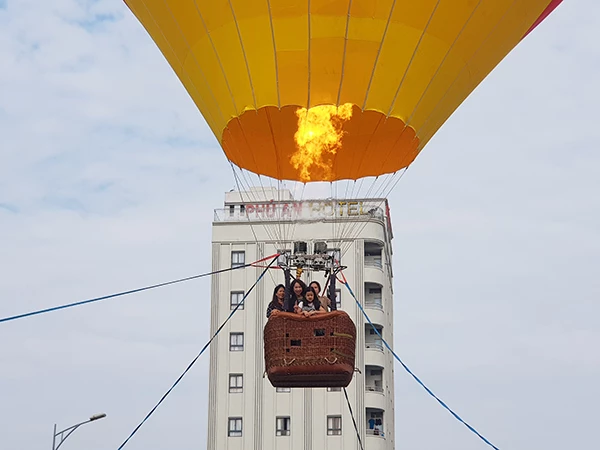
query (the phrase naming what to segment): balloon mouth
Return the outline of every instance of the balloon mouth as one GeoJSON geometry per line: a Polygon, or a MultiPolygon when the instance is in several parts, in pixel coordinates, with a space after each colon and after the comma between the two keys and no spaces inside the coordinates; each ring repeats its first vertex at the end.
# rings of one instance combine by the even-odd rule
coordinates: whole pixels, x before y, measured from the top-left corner
{"type": "Polygon", "coordinates": [[[295,168],[300,171],[300,179],[304,182],[311,181],[313,172],[318,171],[322,173],[321,177],[330,179],[333,168],[328,157],[333,156],[342,148],[343,128],[344,122],[352,118],[352,103],[347,103],[339,106],[333,105],[320,105],[309,108],[300,108],[295,112],[298,119],[298,127],[294,137],[297,150],[292,156],[290,161],[295,168]]]}
{"type": "Polygon", "coordinates": [[[420,142],[414,129],[399,118],[387,116],[381,112],[372,110],[363,111],[357,106],[350,103],[338,106],[325,104],[307,109],[298,105],[290,105],[279,108],[272,106],[261,107],[257,110],[246,110],[241,115],[230,120],[222,135],[221,144],[228,159],[238,166],[254,173],[278,179],[305,182],[321,181],[328,182],[346,179],[358,179],[370,176],[378,176],[398,171],[408,166],[417,156],[420,142]]]}

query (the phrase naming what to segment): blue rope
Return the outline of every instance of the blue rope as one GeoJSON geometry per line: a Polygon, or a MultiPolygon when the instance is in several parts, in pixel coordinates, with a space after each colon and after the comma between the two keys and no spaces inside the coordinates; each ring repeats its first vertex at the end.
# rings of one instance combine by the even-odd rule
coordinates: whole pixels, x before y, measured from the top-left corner
{"type": "Polygon", "coordinates": [[[355,300],[360,310],[375,332],[382,341],[385,346],[402,366],[414,379],[418,384],[426,390],[429,395],[430,395],[453,416],[488,445],[495,450],[500,450],[474,428],[464,420],[456,413],[443,401],[430,390],[409,368],[392,349],[373,324],[354,294],[347,281],[344,282],[342,282],[347,288],[350,293],[355,300]]]}
{"type": "Polygon", "coordinates": [[[223,269],[208,273],[201,274],[175,280],[126,291],[104,296],[76,302],[63,305],[40,310],[3,318],[0,318],[0,323],[6,322],[27,317],[55,311],[109,299],[117,297],[140,292],[183,282],[228,271],[235,270],[251,266],[254,262],[249,264],[223,269]]]}
{"type": "Polygon", "coordinates": [[[117,449],[121,450],[144,424],[156,410],[171,392],[178,384],[192,367],[224,327],[238,309],[243,305],[246,298],[263,277],[272,265],[277,259],[279,255],[277,255],[268,265],[263,271],[255,282],[245,294],[242,299],[235,308],[231,312],[227,318],[219,327],[210,339],[174,383],[158,402],[137,426],[128,437],[117,449]]]}

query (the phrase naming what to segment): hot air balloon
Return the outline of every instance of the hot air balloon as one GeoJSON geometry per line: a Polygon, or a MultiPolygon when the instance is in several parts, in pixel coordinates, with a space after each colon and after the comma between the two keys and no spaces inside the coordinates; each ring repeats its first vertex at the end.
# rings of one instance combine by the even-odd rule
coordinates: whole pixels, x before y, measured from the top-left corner
{"type": "MultiPolygon", "coordinates": [[[[508,53],[559,5],[558,0],[125,0],[174,70],[215,135],[231,165],[261,177],[303,183],[365,180],[369,177],[381,180],[408,167],[447,119],[508,53]]],[[[300,384],[285,384],[287,371],[271,367],[279,385],[325,386],[346,385],[348,367],[341,367],[328,385],[321,380],[303,378],[300,384]]],[[[297,335],[317,337],[317,330],[329,330],[331,325],[311,323],[297,335]]],[[[280,228],[270,230],[279,242],[291,240],[280,228]]],[[[277,352],[277,345],[265,341],[266,352],[277,352]]],[[[337,230],[340,235],[351,236],[352,226],[337,230]]],[[[290,320],[286,326],[303,326],[301,322],[290,320]]],[[[393,185],[385,180],[381,193],[393,185]]]]}
{"type": "Polygon", "coordinates": [[[147,30],[182,82],[220,143],[228,159],[241,168],[280,180],[325,181],[360,178],[394,172],[408,166],[452,113],[503,58],[558,4],[561,0],[430,0],[412,1],[378,0],[125,0],[128,6],[147,30]]]}

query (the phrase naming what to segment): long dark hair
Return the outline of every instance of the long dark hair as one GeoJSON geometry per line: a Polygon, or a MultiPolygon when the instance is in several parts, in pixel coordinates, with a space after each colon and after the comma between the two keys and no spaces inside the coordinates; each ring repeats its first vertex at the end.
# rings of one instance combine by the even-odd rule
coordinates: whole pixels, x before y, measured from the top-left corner
{"type": "Polygon", "coordinates": [[[309,286],[310,288],[310,285],[315,284],[317,285],[319,293],[321,292],[321,286],[319,282],[315,280],[314,280],[310,282],[309,286]]]}
{"type": "MultiPolygon", "coordinates": [[[[282,284],[277,284],[279,285],[275,286],[272,299],[272,303],[274,304],[278,303],[277,293],[280,288],[284,288],[285,291],[285,286],[282,284]]],[[[285,296],[284,299],[285,301],[285,296]]]]}
{"type": "Polygon", "coordinates": [[[316,310],[320,310],[321,305],[320,301],[316,292],[312,286],[308,286],[305,291],[304,296],[306,303],[308,303],[308,301],[306,298],[306,293],[311,292],[313,293],[313,303],[316,310]]]}
{"type": "Polygon", "coordinates": [[[302,287],[302,292],[301,296],[303,297],[306,292],[307,288],[306,284],[301,280],[297,278],[295,279],[294,279],[290,285],[290,294],[294,299],[295,297],[294,287],[297,283],[298,284],[302,287]]]}

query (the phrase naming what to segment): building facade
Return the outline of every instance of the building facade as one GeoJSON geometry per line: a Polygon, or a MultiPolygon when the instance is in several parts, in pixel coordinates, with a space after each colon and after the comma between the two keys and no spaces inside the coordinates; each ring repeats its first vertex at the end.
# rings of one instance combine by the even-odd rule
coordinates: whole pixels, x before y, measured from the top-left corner
{"type": "MultiPolygon", "coordinates": [[[[266,310],[275,286],[284,281],[282,270],[271,269],[256,286],[210,347],[208,450],[281,450],[361,449],[343,390],[322,388],[304,389],[275,389],[266,377],[263,350],[263,329],[266,322],[266,310]]],[[[246,192],[226,193],[224,208],[215,210],[213,226],[212,257],[213,271],[260,260],[292,246],[291,241],[306,241],[311,249],[314,241],[326,241],[331,249],[337,249],[346,279],[371,320],[389,344],[393,344],[392,233],[386,199],[316,200],[294,201],[289,191],[259,188],[246,192]]],[[[394,448],[394,364],[392,355],[386,351],[345,286],[339,283],[337,296],[338,308],[347,312],[357,327],[356,372],[347,392],[364,448],[371,450],[390,450],[394,448]]],[[[211,334],[217,330],[261,274],[270,259],[257,265],[212,276],[211,291],[211,334]]],[[[323,287],[326,280],[323,273],[304,272],[302,278],[307,284],[315,278],[323,287]]]]}

